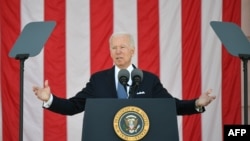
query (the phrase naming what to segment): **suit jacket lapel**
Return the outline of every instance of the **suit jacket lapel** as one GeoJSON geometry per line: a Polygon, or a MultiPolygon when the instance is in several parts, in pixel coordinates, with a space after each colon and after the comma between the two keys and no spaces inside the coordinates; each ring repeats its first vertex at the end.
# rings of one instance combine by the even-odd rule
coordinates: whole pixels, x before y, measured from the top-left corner
{"type": "Polygon", "coordinates": [[[107,75],[106,79],[107,81],[105,82],[109,83],[109,87],[111,88],[111,93],[112,97],[118,98],[117,97],[116,85],[115,80],[115,67],[113,66],[112,68],[107,71],[107,75]]]}

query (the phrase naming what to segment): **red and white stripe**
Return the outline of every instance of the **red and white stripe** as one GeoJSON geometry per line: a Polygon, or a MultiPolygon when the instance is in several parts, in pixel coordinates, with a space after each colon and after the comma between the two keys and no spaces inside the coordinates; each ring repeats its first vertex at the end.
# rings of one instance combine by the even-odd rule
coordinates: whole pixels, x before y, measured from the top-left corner
{"type": "Polygon", "coordinates": [[[71,1],[61,0],[54,1],[44,0],[0,0],[0,43],[0,67],[1,71],[0,80],[0,140],[17,141],[19,134],[19,62],[8,55],[15,41],[26,24],[33,21],[41,21],[54,20],[57,24],[55,29],[44,48],[38,56],[28,58],[25,62],[24,81],[24,140],[31,141],[52,141],[56,140],[65,141],[72,141],[81,140],[82,123],[83,113],[72,116],[63,116],[42,109],[42,104],[32,92],[32,85],[43,85],[44,80],[48,79],[53,93],[61,97],[72,97],[77,92],[84,87],[92,73],[112,66],[112,61],[109,54],[108,38],[114,31],[129,31],[134,36],[137,49],[133,61],[135,65],[142,69],[148,70],[159,76],[163,84],[173,96],[183,99],[189,99],[197,97],[209,88],[213,88],[213,94],[217,96],[216,100],[206,108],[206,112],[200,115],[184,116],[179,116],[178,121],[180,140],[185,141],[218,141],[223,140],[223,124],[241,124],[241,63],[239,59],[230,55],[225,49],[210,26],[210,21],[230,21],[241,25],[241,0],[219,0],[215,1],[185,0],[78,0],[71,1]]]}

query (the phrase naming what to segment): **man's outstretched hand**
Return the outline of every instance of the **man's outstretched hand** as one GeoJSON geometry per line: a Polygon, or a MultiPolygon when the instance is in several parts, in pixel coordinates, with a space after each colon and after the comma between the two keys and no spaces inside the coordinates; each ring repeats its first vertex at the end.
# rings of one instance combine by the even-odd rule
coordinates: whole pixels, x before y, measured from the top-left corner
{"type": "Polygon", "coordinates": [[[49,100],[51,94],[49,85],[48,80],[45,80],[44,87],[45,88],[42,88],[37,86],[33,86],[33,91],[38,98],[39,99],[46,102],[49,100]]]}
{"type": "Polygon", "coordinates": [[[210,89],[207,91],[198,98],[195,103],[197,107],[203,107],[208,105],[217,97],[215,96],[211,96],[210,94],[212,93],[212,89],[210,89]]]}

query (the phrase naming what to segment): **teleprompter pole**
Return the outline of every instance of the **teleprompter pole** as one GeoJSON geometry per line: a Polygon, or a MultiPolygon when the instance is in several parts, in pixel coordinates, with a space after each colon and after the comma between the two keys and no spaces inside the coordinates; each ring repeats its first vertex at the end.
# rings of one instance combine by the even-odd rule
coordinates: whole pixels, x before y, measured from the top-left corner
{"type": "Polygon", "coordinates": [[[250,55],[248,54],[239,54],[239,56],[243,63],[243,67],[244,79],[244,124],[247,125],[248,123],[248,68],[247,64],[249,59],[250,61],[250,55]]]}
{"type": "Polygon", "coordinates": [[[23,141],[23,93],[24,77],[24,64],[25,60],[29,57],[29,54],[19,54],[17,55],[16,55],[15,59],[19,60],[20,62],[20,104],[19,109],[20,107],[19,112],[19,141],[23,141]]]}

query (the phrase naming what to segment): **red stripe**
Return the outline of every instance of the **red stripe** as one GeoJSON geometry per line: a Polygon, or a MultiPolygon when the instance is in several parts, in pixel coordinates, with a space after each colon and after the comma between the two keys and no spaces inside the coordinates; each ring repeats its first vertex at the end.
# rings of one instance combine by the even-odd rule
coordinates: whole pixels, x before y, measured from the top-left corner
{"type": "MultiPolygon", "coordinates": [[[[198,97],[201,93],[201,0],[195,0],[192,1],[188,0],[183,0],[182,3],[182,79],[183,95],[183,99],[190,99],[198,97]]],[[[191,116],[183,116],[183,141],[201,141],[201,115],[193,115],[191,116]]]]}
{"type": "Polygon", "coordinates": [[[91,50],[90,54],[91,58],[90,57],[91,65],[91,73],[102,70],[102,69],[109,68],[112,64],[112,59],[110,58],[109,47],[109,38],[111,35],[113,31],[113,0],[108,0],[104,1],[98,0],[91,0],[90,3],[90,17],[91,39],[90,37],[91,50]]]}
{"type": "Polygon", "coordinates": [[[159,5],[158,0],[138,0],[138,51],[138,64],[141,69],[144,69],[150,71],[159,76],[160,65],[159,56],[160,56],[159,51],[159,5]]]}
{"type": "MultiPolygon", "coordinates": [[[[241,124],[241,64],[240,59],[229,54],[225,48],[226,47],[223,47],[222,52],[222,124],[241,124]]],[[[223,3],[223,21],[228,21],[233,22],[239,25],[240,27],[241,15],[241,1],[237,0],[233,0],[229,1],[228,0],[224,0],[223,3]]]]}
{"type": "MultiPolygon", "coordinates": [[[[56,21],[56,27],[48,41],[45,47],[44,54],[45,61],[44,62],[44,69],[45,67],[44,74],[45,78],[43,79],[48,79],[51,89],[52,93],[60,97],[66,97],[66,64],[65,33],[65,0],[59,0],[55,1],[47,0],[45,2],[45,20],[52,20],[56,21]]],[[[44,112],[44,141],[54,141],[58,140],[62,141],[66,141],[67,137],[66,126],[66,117],[46,110],[44,112]]]]}
{"type": "Polygon", "coordinates": [[[19,65],[19,61],[9,57],[8,55],[20,33],[21,29],[20,28],[20,1],[16,0],[1,0],[0,3],[1,21],[0,19],[1,39],[1,56],[0,54],[1,60],[1,85],[2,113],[2,135],[3,135],[2,139],[5,141],[13,141],[18,140],[19,136],[19,106],[20,108],[19,102],[20,98],[19,83],[20,76],[19,72],[20,68],[19,65]]]}

